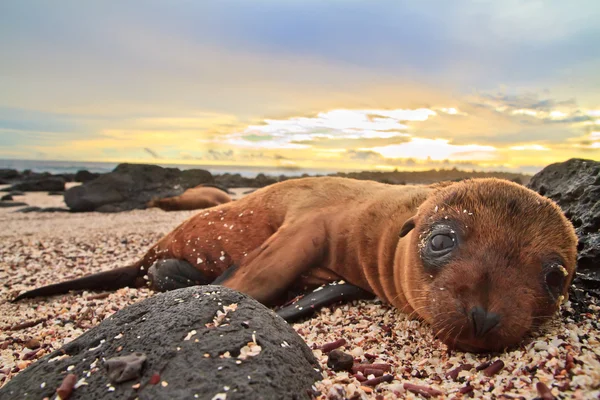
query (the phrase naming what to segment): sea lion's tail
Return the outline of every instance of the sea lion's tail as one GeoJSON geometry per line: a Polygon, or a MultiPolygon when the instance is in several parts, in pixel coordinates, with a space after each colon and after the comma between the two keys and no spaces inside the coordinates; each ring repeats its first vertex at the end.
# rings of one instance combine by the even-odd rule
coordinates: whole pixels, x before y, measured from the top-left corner
{"type": "Polygon", "coordinates": [[[66,293],[72,290],[114,290],[128,286],[138,286],[136,281],[140,273],[140,263],[129,266],[113,269],[75,279],[38,288],[21,294],[12,300],[13,303],[25,298],[31,298],[41,296],[47,296],[66,293]]]}

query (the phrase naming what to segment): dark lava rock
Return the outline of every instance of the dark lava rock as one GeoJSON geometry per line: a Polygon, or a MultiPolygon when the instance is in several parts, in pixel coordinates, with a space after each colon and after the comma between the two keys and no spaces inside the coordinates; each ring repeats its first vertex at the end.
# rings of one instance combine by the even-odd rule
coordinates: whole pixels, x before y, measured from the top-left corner
{"type": "Polygon", "coordinates": [[[65,173],[61,174],[53,175],[56,177],[60,177],[64,179],[66,183],[67,182],[74,182],[75,174],[69,173],[65,173]]]}
{"type": "Polygon", "coordinates": [[[25,193],[21,191],[11,190],[9,194],[13,196],[21,196],[25,195],[25,193]]]}
{"type": "Polygon", "coordinates": [[[242,177],[239,173],[234,174],[227,173],[215,176],[215,182],[218,184],[228,188],[247,187],[254,187],[254,180],[250,178],[242,177]]]}
{"type": "Polygon", "coordinates": [[[55,177],[51,177],[47,178],[44,178],[28,180],[15,184],[10,187],[2,190],[8,192],[12,191],[33,192],[43,192],[60,191],[64,191],[65,187],[65,182],[63,178],[55,177]]]}
{"type": "Polygon", "coordinates": [[[22,202],[6,201],[0,201],[0,208],[5,208],[16,207],[27,206],[27,203],[22,202]]]}
{"type": "Polygon", "coordinates": [[[354,359],[352,355],[336,349],[331,351],[328,355],[327,366],[335,371],[350,371],[354,363],[354,359]]]}
{"type": "Polygon", "coordinates": [[[10,201],[14,200],[12,195],[10,194],[9,194],[2,196],[0,199],[0,201],[10,201]]]}
{"type": "Polygon", "coordinates": [[[51,212],[70,212],[70,210],[66,208],[58,207],[51,207],[43,208],[35,206],[31,206],[29,207],[25,207],[14,212],[18,212],[20,213],[41,212],[47,213],[51,212]]]}
{"type": "Polygon", "coordinates": [[[600,163],[592,160],[578,159],[571,159],[566,162],[551,164],[531,178],[528,187],[553,200],[558,204],[573,224],[579,239],[578,248],[578,263],[577,272],[574,282],[574,289],[570,296],[571,301],[577,301],[582,295],[582,291],[600,298],[600,163]]]}
{"type": "Polygon", "coordinates": [[[260,173],[256,176],[255,181],[255,185],[259,187],[264,187],[273,184],[277,182],[277,180],[271,177],[267,177],[267,176],[261,173],[260,173]]]}
{"type": "Polygon", "coordinates": [[[321,376],[316,370],[318,364],[311,351],[291,326],[273,312],[248,296],[220,286],[196,286],[158,294],[119,311],[65,346],[35,362],[0,389],[0,399],[31,398],[54,398],[53,394],[68,373],[75,374],[78,379],[84,378],[87,383],[73,390],[70,399],[95,399],[99,398],[122,399],[192,399],[211,399],[219,393],[226,393],[226,399],[292,399],[309,398],[307,392],[321,376]],[[139,377],[119,383],[111,383],[105,361],[135,353],[146,356],[139,377]],[[253,339],[260,347],[260,353],[243,357],[253,339]],[[228,309],[226,315],[220,317],[217,313],[228,309]],[[215,318],[222,321],[215,327],[215,318]],[[139,390],[132,388],[140,382],[139,390]]]}
{"type": "Polygon", "coordinates": [[[249,178],[241,176],[239,173],[233,174],[226,173],[224,174],[215,176],[215,182],[223,187],[229,188],[250,187],[257,188],[261,188],[275,183],[281,180],[292,179],[288,178],[280,179],[282,177],[276,178],[260,173],[254,178],[249,178]]]}
{"type": "Polygon", "coordinates": [[[0,169],[0,179],[4,181],[12,180],[17,178],[19,177],[19,173],[17,170],[11,169],[0,169]]]}
{"type": "Polygon", "coordinates": [[[155,198],[161,198],[179,195],[189,188],[214,181],[212,175],[206,170],[197,169],[181,171],[176,168],[164,168],[156,165],[134,164],[120,164],[113,171],[81,185],[73,187],[66,191],[64,197],[67,206],[73,211],[84,211],[117,212],[135,209],[144,209],[149,201],[155,198]]]}
{"type": "Polygon", "coordinates": [[[102,174],[98,173],[93,173],[86,170],[80,170],[75,173],[73,180],[76,182],[80,182],[83,183],[91,181],[97,178],[102,174]]]}

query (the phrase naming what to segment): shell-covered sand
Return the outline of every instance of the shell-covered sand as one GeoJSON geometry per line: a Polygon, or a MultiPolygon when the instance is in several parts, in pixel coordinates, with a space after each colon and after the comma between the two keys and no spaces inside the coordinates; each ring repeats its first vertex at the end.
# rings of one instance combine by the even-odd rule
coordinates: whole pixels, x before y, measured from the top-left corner
{"type": "MultiPolygon", "coordinates": [[[[538,335],[525,341],[520,347],[504,353],[479,355],[450,351],[434,337],[429,327],[400,313],[375,299],[323,309],[315,317],[293,326],[312,348],[323,369],[323,380],[314,385],[316,397],[323,399],[368,399],[423,398],[430,395],[439,398],[532,398],[543,395],[546,386],[556,398],[592,399],[600,397],[600,328],[598,318],[600,307],[593,304],[577,323],[569,315],[569,304],[563,307],[563,312],[538,335]],[[356,363],[388,364],[390,371],[377,380],[378,371],[365,377],[347,372],[333,372],[327,365],[327,355],[318,347],[342,339],[347,343],[339,349],[353,355],[356,363]],[[446,375],[457,368],[464,369],[450,377],[446,375]],[[484,368],[487,362],[495,363],[492,367],[484,368]]],[[[132,263],[142,256],[149,246],[195,212],[166,212],[156,209],[131,211],[117,214],[19,213],[5,208],[0,211],[0,386],[4,384],[37,359],[70,341],[122,308],[152,295],[148,289],[122,289],[115,292],[88,292],[27,300],[14,304],[7,301],[22,290],[132,263]]],[[[34,193],[14,198],[34,206],[63,206],[62,197],[34,193]]]]}

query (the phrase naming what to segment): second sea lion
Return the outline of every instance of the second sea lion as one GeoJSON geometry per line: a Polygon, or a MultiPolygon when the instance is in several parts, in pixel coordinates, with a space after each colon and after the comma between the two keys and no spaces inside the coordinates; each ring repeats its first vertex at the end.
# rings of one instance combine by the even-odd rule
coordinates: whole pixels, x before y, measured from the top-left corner
{"type": "MultiPolygon", "coordinates": [[[[440,339],[453,348],[471,351],[495,351],[514,345],[554,314],[565,296],[575,271],[577,239],[573,227],[555,203],[520,185],[500,179],[476,179],[425,186],[398,186],[343,178],[326,177],[290,180],[263,188],[237,201],[202,211],[185,221],[153,246],[141,260],[132,266],[112,270],[26,292],[16,299],[55,294],[75,289],[111,289],[148,284],[153,289],[160,291],[198,284],[217,283],[248,294],[267,305],[282,304],[290,291],[301,292],[340,280],[356,290],[350,297],[372,294],[405,312],[414,314],[430,324],[440,339]]],[[[343,285],[341,290],[329,290],[316,302],[322,304],[345,290],[343,285]]],[[[292,319],[295,314],[293,305],[282,312],[292,319]]]]}
{"type": "Polygon", "coordinates": [[[168,211],[190,210],[201,209],[212,207],[232,201],[231,197],[226,192],[221,189],[214,187],[200,185],[186,190],[181,195],[177,196],[153,200],[148,203],[148,208],[157,207],[163,210],[168,211]]]}

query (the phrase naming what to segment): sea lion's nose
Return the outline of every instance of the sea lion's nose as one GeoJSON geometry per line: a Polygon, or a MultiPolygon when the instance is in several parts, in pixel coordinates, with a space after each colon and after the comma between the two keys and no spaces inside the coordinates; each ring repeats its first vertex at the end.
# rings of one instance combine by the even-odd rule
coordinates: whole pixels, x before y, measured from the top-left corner
{"type": "Polygon", "coordinates": [[[491,312],[486,311],[482,306],[476,306],[471,309],[470,314],[472,320],[473,326],[473,332],[476,337],[482,337],[499,324],[501,318],[498,314],[491,312]]]}

